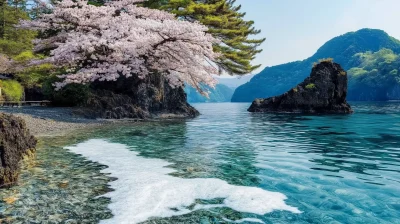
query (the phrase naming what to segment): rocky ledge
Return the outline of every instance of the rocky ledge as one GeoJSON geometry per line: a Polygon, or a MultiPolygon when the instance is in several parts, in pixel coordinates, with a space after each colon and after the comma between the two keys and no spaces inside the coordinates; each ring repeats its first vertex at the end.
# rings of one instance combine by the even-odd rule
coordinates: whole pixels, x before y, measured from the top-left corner
{"type": "Polygon", "coordinates": [[[282,95],[263,99],[256,99],[252,104],[248,110],[250,112],[293,113],[330,114],[347,114],[353,112],[346,100],[348,79],[346,70],[345,72],[340,65],[331,61],[323,61],[313,67],[311,75],[298,85],[282,95]]]}
{"type": "Polygon", "coordinates": [[[168,83],[164,76],[157,74],[153,74],[144,79],[132,77],[128,78],[120,77],[116,82],[96,82],[91,85],[92,93],[83,109],[79,109],[75,112],[89,118],[121,119],[124,118],[139,119],[162,118],[191,118],[200,115],[197,110],[187,103],[187,96],[182,87],[173,88],[168,83]]]}
{"type": "Polygon", "coordinates": [[[19,175],[20,169],[20,163],[23,158],[27,156],[31,156],[34,154],[37,141],[34,136],[31,135],[29,131],[26,127],[25,122],[20,118],[10,115],[0,113],[0,187],[6,187],[11,185],[17,181],[19,175]]]}

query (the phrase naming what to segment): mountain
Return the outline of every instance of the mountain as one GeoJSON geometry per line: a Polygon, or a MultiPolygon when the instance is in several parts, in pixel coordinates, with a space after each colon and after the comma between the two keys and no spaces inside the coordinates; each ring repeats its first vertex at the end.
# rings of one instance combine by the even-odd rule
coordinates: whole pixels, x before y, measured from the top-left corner
{"type": "Polygon", "coordinates": [[[228,78],[216,77],[216,80],[217,78],[219,84],[222,84],[227,86],[230,88],[235,89],[240,86],[250,81],[254,76],[255,75],[247,75],[245,76],[230,77],[228,78]]]}
{"type": "Polygon", "coordinates": [[[206,97],[197,92],[194,88],[188,85],[185,87],[185,91],[187,95],[187,99],[189,103],[195,103],[216,102],[230,102],[234,91],[234,89],[228,87],[228,86],[221,84],[217,84],[215,88],[216,89],[211,88],[207,88],[210,93],[209,94],[209,98],[206,97]]]}
{"type": "Polygon", "coordinates": [[[354,63],[359,65],[348,70],[349,82],[349,91],[347,97],[348,100],[359,101],[379,101],[396,100],[400,99],[400,55],[395,53],[389,49],[382,49],[377,52],[369,52],[355,54],[352,59],[354,63]]]}
{"type": "Polygon", "coordinates": [[[257,98],[264,98],[279,95],[285,92],[305,79],[309,75],[314,63],[323,58],[333,58],[335,62],[339,63],[346,70],[360,65],[359,60],[354,60],[354,56],[358,53],[375,52],[385,48],[391,50],[396,54],[400,53],[400,41],[390,36],[385,32],[381,30],[371,29],[362,29],[355,32],[350,32],[332,39],[326,43],[312,56],[304,60],[265,68],[262,72],[253,77],[249,82],[237,88],[232,98],[232,102],[250,102],[257,98]]]}

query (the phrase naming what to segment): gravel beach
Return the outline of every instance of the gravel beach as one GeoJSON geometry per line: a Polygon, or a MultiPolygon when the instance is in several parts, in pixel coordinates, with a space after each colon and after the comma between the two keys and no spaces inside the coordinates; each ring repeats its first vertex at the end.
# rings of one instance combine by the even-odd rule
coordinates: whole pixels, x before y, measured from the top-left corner
{"type": "Polygon", "coordinates": [[[88,128],[93,127],[104,125],[111,122],[110,121],[91,119],[84,118],[79,116],[75,115],[72,108],[63,108],[41,107],[0,107],[0,113],[12,114],[21,118],[25,120],[26,123],[32,134],[38,137],[42,136],[46,136],[61,135],[68,132],[78,129],[88,128]]]}

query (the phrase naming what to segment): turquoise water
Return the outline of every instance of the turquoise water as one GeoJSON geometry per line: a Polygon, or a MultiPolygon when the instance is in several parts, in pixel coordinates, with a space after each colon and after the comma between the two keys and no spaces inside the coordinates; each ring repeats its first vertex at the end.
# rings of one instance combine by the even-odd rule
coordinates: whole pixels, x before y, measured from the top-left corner
{"type": "MultiPolygon", "coordinates": [[[[283,194],[288,198],[284,201],[287,205],[299,209],[302,213],[277,210],[261,215],[256,212],[240,212],[230,207],[212,206],[197,210],[194,205],[189,207],[192,211],[182,215],[166,218],[151,217],[146,223],[232,223],[236,220],[241,220],[245,223],[259,222],[270,223],[400,223],[400,103],[352,103],[355,113],[351,115],[317,116],[258,114],[245,112],[249,104],[194,104],[203,115],[193,120],[127,125],[96,130],[88,134],[63,141],[60,145],[70,145],[92,139],[102,139],[111,143],[119,143],[127,146],[141,158],[147,158],[150,163],[159,166],[151,159],[160,159],[171,164],[167,166],[174,171],[167,175],[177,177],[173,180],[184,180],[196,178],[216,178],[235,186],[249,186],[283,194]]],[[[66,204],[79,206],[88,210],[83,215],[86,221],[80,222],[81,216],[77,217],[71,212],[63,210],[65,202],[52,201],[52,207],[60,213],[68,213],[68,219],[74,219],[78,223],[92,223],[111,217],[110,210],[106,208],[115,199],[107,200],[94,197],[113,190],[107,188],[106,181],[109,174],[99,174],[103,166],[88,162],[83,158],[75,155],[60,147],[45,145],[38,152],[38,159],[45,163],[51,160],[74,164],[68,166],[70,170],[66,172],[59,170],[56,174],[60,180],[82,181],[86,178],[96,177],[96,183],[88,181],[63,190],[74,196],[75,201],[66,204]],[[80,169],[80,175],[75,174],[74,179],[70,176],[71,168],[80,169]],[[100,214],[104,210],[104,218],[92,214],[100,214]],[[99,192],[90,191],[95,187],[99,192]]],[[[1,209],[22,222],[24,213],[21,208],[32,207],[21,202],[13,206],[0,204],[1,209]]],[[[22,175],[22,181],[34,182],[38,188],[43,188],[42,194],[54,194],[54,190],[48,190],[47,184],[35,183],[35,175],[22,175]]],[[[30,197],[32,190],[25,186],[17,186],[10,190],[19,190],[21,200],[30,197]]],[[[221,204],[222,198],[216,198],[212,200],[196,200],[195,205],[206,205],[221,204]]],[[[42,176],[54,176],[54,169],[43,166],[42,176]]],[[[110,155],[118,156],[118,149],[110,147],[110,155]]],[[[38,209],[38,213],[45,217],[47,212],[38,209]]],[[[138,174],[132,171],[132,177],[138,174]]],[[[123,175],[129,176],[129,172],[123,175]]]]}

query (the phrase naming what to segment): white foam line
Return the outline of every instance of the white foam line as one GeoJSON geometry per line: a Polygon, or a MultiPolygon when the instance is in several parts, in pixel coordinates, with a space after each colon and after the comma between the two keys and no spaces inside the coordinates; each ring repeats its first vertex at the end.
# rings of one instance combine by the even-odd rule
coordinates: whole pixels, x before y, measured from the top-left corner
{"type": "Polygon", "coordinates": [[[176,170],[164,167],[171,164],[159,159],[151,159],[138,156],[138,153],[130,150],[126,145],[115,143],[110,143],[104,140],[99,139],[95,139],[66,148],[75,153],[80,154],[88,159],[109,166],[101,172],[107,173],[118,179],[110,183],[111,187],[115,190],[102,196],[111,198],[111,203],[109,206],[114,216],[112,219],[104,220],[101,223],[133,224],[145,221],[152,217],[169,217],[187,214],[195,210],[216,207],[228,207],[236,211],[263,215],[274,210],[284,210],[296,213],[301,213],[297,208],[286,205],[284,200],[287,199],[285,195],[277,192],[271,192],[255,187],[237,186],[231,185],[224,181],[219,179],[184,179],[168,175],[176,170]],[[193,210],[186,208],[194,203],[196,199],[210,200],[217,198],[224,198],[223,203],[218,205],[196,205],[193,210]]]}
{"type": "Polygon", "coordinates": [[[229,219],[223,218],[223,220],[228,222],[235,223],[251,222],[252,223],[262,223],[264,224],[264,222],[259,219],[253,218],[246,218],[234,221],[229,219]]]}

